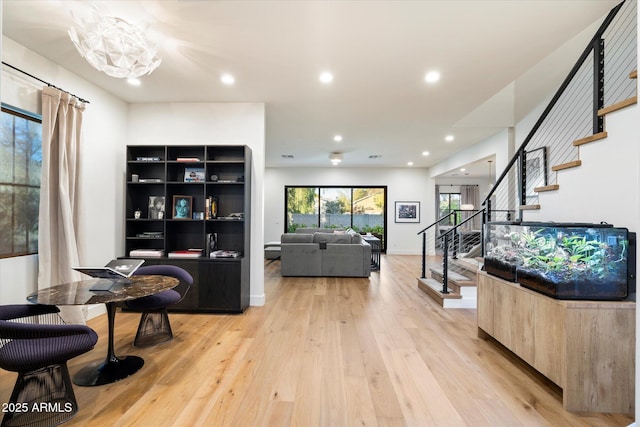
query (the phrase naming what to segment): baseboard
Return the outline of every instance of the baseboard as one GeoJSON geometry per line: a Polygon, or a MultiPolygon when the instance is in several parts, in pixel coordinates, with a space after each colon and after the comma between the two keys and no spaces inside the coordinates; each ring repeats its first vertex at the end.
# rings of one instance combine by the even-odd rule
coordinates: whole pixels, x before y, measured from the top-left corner
{"type": "Polygon", "coordinates": [[[420,251],[415,251],[395,250],[391,250],[387,249],[386,254],[389,255],[422,255],[421,249],[420,251]]]}
{"type": "Polygon", "coordinates": [[[91,305],[87,307],[87,311],[86,316],[87,316],[87,320],[94,318],[106,313],[106,308],[104,304],[97,304],[95,305],[91,305]]]}
{"type": "Polygon", "coordinates": [[[263,306],[265,303],[265,295],[264,293],[260,295],[250,295],[250,306],[263,306]]]}

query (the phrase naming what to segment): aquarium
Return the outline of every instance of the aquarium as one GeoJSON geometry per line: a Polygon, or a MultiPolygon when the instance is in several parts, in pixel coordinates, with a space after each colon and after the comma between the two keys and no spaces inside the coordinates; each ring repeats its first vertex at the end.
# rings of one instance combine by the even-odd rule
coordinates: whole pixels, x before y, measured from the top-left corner
{"type": "Polygon", "coordinates": [[[573,224],[524,222],[520,223],[495,222],[487,224],[485,236],[485,269],[488,273],[510,281],[518,282],[523,286],[557,299],[622,300],[628,296],[631,280],[635,292],[635,233],[629,233],[626,228],[617,228],[607,224],[573,224]],[[632,263],[628,262],[632,251],[632,263]]]}

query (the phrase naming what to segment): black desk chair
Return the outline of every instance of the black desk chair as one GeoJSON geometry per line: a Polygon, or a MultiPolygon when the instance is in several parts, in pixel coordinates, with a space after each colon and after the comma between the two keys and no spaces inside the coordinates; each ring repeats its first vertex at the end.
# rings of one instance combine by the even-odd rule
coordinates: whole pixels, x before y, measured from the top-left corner
{"type": "Polygon", "coordinates": [[[0,306],[0,368],[19,373],[2,422],[2,426],[35,425],[56,425],[68,421],[77,413],[78,407],[67,365],[68,360],[91,350],[98,340],[97,333],[87,326],[66,324],[58,314],[59,310],[56,306],[29,304],[0,306]]]}
{"type": "Polygon", "coordinates": [[[180,282],[175,288],[152,295],[125,302],[125,306],[128,310],[142,313],[133,346],[138,347],[149,347],[172,340],[173,336],[166,307],[176,304],[182,300],[193,283],[193,277],[185,270],[179,267],[171,265],[153,265],[140,267],[133,275],[159,275],[177,278],[180,282]]]}

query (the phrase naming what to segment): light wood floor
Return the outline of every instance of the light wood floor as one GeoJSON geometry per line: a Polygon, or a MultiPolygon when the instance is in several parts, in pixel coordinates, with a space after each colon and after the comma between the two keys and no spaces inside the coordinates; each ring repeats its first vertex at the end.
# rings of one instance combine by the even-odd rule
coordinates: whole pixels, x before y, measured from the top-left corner
{"type": "MultiPolygon", "coordinates": [[[[205,315],[169,314],[176,338],[170,343],[150,349],[131,348],[139,315],[119,312],[116,317],[116,351],[118,355],[135,354],[145,358],[145,366],[130,378],[107,386],[75,388],[81,411],[68,425],[95,426],[507,426],[627,426],[634,419],[620,414],[574,414],[563,411],[560,391],[503,349],[476,336],[476,310],[464,309],[441,309],[417,289],[419,258],[414,256],[383,256],[381,272],[374,272],[370,279],[316,278],[281,278],[278,261],[266,263],[266,306],[249,308],[243,315],[205,315]]],[[[106,315],[88,322],[101,335],[96,349],[72,360],[69,365],[72,376],[83,365],[106,354],[106,315]]],[[[0,372],[0,402],[7,402],[16,374],[0,372]]]]}

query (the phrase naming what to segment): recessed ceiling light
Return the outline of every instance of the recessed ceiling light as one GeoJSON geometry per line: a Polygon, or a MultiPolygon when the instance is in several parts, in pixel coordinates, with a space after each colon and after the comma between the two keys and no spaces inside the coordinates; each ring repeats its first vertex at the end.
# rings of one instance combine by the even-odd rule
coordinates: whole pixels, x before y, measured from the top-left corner
{"type": "Polygon", "coordinates": [[[140,86],[141,84],[141,80],[137,78],[128,78],[127,81],[127,83],[133,86],[140,86]]]}
{"type": "Polygon", "coordinates": [[[232,85],[235,83],[235,79],[233,75],[226,73],[221,76],[221,82],[226,85],[232,85]]]}
{"type": "Polygon", "coordinates": [[[434,83],[440,80],[440,73],[437,71],[431,71],[427,73],[424,78],[427,83],[434,83]]]}
{"type": "Polygon", "coordinates": [[[341,142],[343,139],[342,135],[335,135],[333,139],[337,142],[341,142]]]}
{"type": "Polygon", "coordinates": [[[461,172],[465,172],[467,170],[465,168],[461,168],[460,170],[461,172]]]}
{"type": "Polygon", "coordinates": [[[413,166],[414,163],[410,161],[408,162],[407,163],[408,166],[413,166]]]}
{"type": "Polygon", "coordinates": [[[423,151],[422,154],[424,156],[428,156],[430,154],[429,151],[423,151]]]}
{"type": "Polygon", "coordinates": [[[320,81],[323,83],[327,84],[332,82],[334,77],[333,78],[333,74],[329,72],[322,72],[319,77],[320,81]]]}
{"type": "Polygon", "coordinates": [[[445,137],[445,141],[450,142],[454,140],[454,136],[452,135],[448,135],[445,137]]]}

